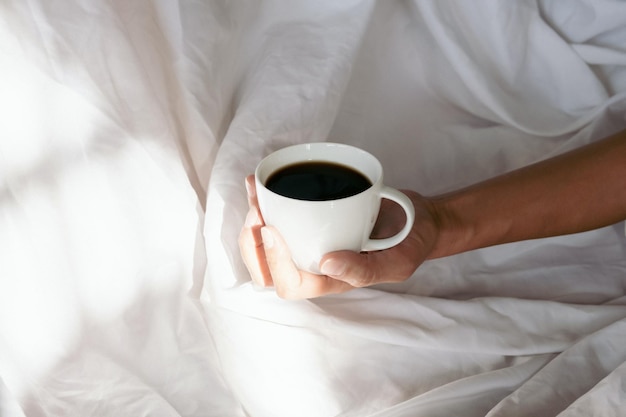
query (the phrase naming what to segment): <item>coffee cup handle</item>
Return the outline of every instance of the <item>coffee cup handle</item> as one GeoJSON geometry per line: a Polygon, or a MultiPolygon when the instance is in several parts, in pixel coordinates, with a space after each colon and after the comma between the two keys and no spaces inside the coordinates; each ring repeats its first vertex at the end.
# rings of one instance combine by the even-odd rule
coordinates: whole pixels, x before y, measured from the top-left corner
{"type": "Polygon", "coordinates": [[[402,230],[395,235],[387,238],[377,239],[368,239],[363,246],[362,251],[374,251],[388,249],[402,242],[408,235],[412,229],[415,218],[415,210],[412,201],[403,193],[393,188],[384,185],[380,193],[380,197],[393,201],[400,205],[406,215],[406,222],[402,230]]]}

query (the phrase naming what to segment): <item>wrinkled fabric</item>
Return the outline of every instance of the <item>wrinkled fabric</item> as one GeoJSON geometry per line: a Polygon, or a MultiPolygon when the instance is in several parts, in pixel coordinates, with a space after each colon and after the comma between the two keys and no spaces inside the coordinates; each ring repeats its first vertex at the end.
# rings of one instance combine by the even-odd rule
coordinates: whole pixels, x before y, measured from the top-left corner
{"type": "Polygon", "coordinates": [[[623,223],[580,234],[508,244],[425,262],[409,280],[311,300],[288,301],[252,286],[236,240],[247,211],[244,178],[267,153],[291,144],[328,140],[362,147],[382,160],[387,185],[435,196],[589,143],[626,127],[626,3],[614,0],[464,2],[460,0],[370,1],[102,1],[16,0],[0,3],[0,415],[21,416],[454,416],[620,416],[625,408],[626,346],[626,240],[623,223]]]}

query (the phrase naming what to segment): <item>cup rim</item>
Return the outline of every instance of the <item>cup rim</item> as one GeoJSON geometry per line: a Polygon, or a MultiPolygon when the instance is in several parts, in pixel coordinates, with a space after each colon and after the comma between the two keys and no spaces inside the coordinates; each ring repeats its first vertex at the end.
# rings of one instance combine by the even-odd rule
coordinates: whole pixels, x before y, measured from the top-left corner
{"type": "Polygon", "coordinates": [[[277,150],[264,157],[258,164],[254,173],[256,183],[262,187],[265,191],[277,197],[290,201],[300,201],[305,203],[326,204],[330,202],[337,202],[355,198],[373,189],[381,184],[383,179],[383,172],[382,165],[378,159],[371,153],[360,148],[347,144],[332,142],[312,142],[287,146],[277,150]],[[352,196],[329,200],[305,200],[288,197],[277,193],[269,189],[265,185],[265,181],[275,172],[290,164],[302,162],[316,162],[314,161],[333,162],[344,165],[356,170],[367,177],[373,183],[370,187],[352,196]],[[376,174],[374,178],[360,168],[331,158],[321,158],[299,159],[284,163],[267,173],[263,176],[261,171],[271,160],[293,151],[298,148],[327,148],[348,149],[352,152],[356,152],[372,161],[376,174]]]}

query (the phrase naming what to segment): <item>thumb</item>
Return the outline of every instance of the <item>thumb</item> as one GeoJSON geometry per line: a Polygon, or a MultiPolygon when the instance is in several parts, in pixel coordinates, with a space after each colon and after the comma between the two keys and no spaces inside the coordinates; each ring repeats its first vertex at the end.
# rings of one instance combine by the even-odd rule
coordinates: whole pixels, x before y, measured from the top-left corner
{"type": "Polygon", "coordinates": [[[355,287],[363,287],[375,284],[383,281],[385,277],[380,274],[380,261],[374,255],[381,252],[364,253],[360,254],[352,251],[339,251],[325,255],[320,262],[320,271],[331,278],[345,282],[355,287]]]}
{"type": "Polygon", "coordinates": [[[402,282],[411,276],[421,262],[421,257],[411,255],[409,246],[401,244],[386,250],[360,253],[348,251],[339,251],[330,253],[324,256],[320,263],[320,269],[322,273],[334,279],[345,282],[355,287],[363,287],[388,282],[402,282]]]}

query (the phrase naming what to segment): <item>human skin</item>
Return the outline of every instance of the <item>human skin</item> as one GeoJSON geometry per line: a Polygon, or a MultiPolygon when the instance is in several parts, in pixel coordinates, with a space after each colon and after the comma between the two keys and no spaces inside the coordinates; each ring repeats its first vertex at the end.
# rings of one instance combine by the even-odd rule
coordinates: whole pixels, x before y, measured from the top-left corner
{"type": "MultiPolygon", "coordinates": [[[[626,130],[609,137],[574,150],[444,195],[425,197],[413,191],[403,191],[411,198],[416,210],[416,219],[410,234],[401,244],[383,251],[360,253],[345,251],[334,252],[324,256],[319,264],[324,275],[314,275],[297,269],[291,260],[287,246],[275,228],[264,225],[258,206],[253,176],[247,176],[246,181],[250,209],[239,238],[241,254],[253,281],[260,286],[273,286],[280,297],[288,299],[311,298],[386,282],[400,282],[408,279],[424,260],[443,257],[485,247],[517,241],[576,233],[603,227],[626,219],[626,130]]],[[[383,237],[391,235],[401,228],[405,221],[403,211],[392,203],[384,202],[372,237],[383,237]]]]}

